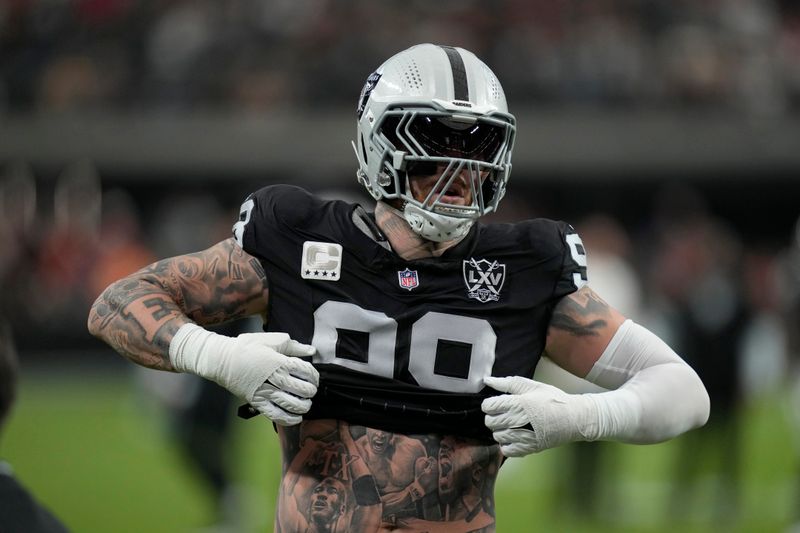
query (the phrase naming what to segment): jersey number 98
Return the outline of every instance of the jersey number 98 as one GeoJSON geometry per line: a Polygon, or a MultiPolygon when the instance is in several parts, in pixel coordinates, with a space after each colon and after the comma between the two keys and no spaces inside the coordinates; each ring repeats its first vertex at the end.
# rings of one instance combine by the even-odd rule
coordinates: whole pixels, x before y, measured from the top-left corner
{"type": "MultiPolygon", "coordinates": [[[[476,318],[429,311],[411,324],[408,358],[408,370],[420,386],[448,392],[475,393],[483,389],[483,378],[491,375],[495,357],[496,335],[488,321],[476,318]],[[452,348],[449,357],[442,352],[444,346],[452,348]],[[461,372],[452,371],[453,367],[463,368],[461,372]]],[[[327,301],[314,312],[314,334],[312,342],[317,349],[314,359],[315,363],[336,364],[354,370],[392,379],[395,374],[395,358],[397,354],[398,324],[396,320],[381,312],[366,310],[350,302],[327,301]],[[336,351],[342,329],[366,335],[368,342],[366,361],[362,361],[340,356],[336,351]]]]}

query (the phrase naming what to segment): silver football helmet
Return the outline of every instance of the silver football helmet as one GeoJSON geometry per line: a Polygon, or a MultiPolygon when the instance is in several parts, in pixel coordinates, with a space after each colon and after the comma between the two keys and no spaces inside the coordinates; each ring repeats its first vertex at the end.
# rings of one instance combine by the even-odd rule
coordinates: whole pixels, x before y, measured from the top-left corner
{"type": "Polygon", "coordinates": [[[440,242],[464,237],[478,217],[495,210],[504,195],[511,168],[511,158],[515,132],[515,118],[508,112],[504,92],[495,74],[472,53],[461,48],[428,44],[420,44],[394,55],[369,76],[361,93],[358,106],[357,139],[353,144],[359,164],[357,178],[376,200],[402,199],[402,213],[414,231],[426,239],[440,242]],[[411,176],[438,176],[425,198],[417,200],[412,193],[411,176]],[[449,200],[456,190],[471,200],[463,205],[449,200]]]}

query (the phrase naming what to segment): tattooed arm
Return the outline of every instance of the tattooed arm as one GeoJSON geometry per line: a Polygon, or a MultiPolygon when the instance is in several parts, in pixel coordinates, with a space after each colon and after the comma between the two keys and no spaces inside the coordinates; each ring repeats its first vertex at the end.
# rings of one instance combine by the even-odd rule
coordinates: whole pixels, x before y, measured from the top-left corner
{"type": "Polygon", "coordinates": [[[350,526],[355,531],[377,531],[380,525],[381,517],[383,513],[383,503],[374,477],[361,456],[350,432],[349,425],[342,421],[338,422],[341,441],[347,454],[347,466],[350,470],[355,504],[350,526]]]}
{"type": "Polygon", "coordinates": [[[394,441],[394,451],[392,462],[395,468],[400,467],[403,471],[408,473],[402,481],[395,476],[395,486],[391,490],[386,489],[382,497],[385,514],[400,513],[411,506],[416,506],[416,502],[423,500],[423,508],[426,503],[430,503],[431,497],[436,491],[438,480],[438,463],[434,458],[427,455],[425,448],[418,440],[395,434],[394,441]]]}
{"type": "Polygon", "coordinates": [[[554,309],[547,335],[545,354],[560,366],[578,376],[584,377],[600,357],[619,327],[625,320],[624,316],[605,302],[587,285],[583,288],[562,298],[554,309]]]}
{"type": "Polygon", "coordinates": [[[311,406],[311,399],[316,393],[319,375],[310,363],[291,356],[312,356],[315,348],[292,340],[284,333],[249,333],[230,338],[207,330],[196,324],[214,324],[265,311],[267,303],[266,275],[257,260],[243,251],[231,238],[201,252],[159,261],[109,286],[92,306],[88,323],[90,332],[136,363],[152,368],[192,373],[216,382],[241,398],[278,425],[297,425],[311,406]]]}
{"type": "Polygon", "coordinates": [[[485,379],[486,384],[506,394],[485,400],[481,406],[486,414],[486,423],[501,446],[501,451],[508,456],[526,455],[576,440],[615,440],[633,443],[653,443],[663,441],[704,424],[709,416],[709,398],[704,386],[695,372],[675,352],[653,333],[623,316],[604,302],[587,286],[565,297],[556,305],[548,332],[545,352],[555,362],[567,370],[609,390],[601,393],[569,394],[555,387],[518,376],[485,379]]]}
{"type": "Polygon", "coordinates": [[[165,370],[175,370],[169,359],[169,346],[175,334],[182,325],[191,322],[203,325],[212,325],[246,316],[265,312],[268,293],[265,273],[258,260],[242,250],[233,239],[227,239],[204,251],[162,260],[112,284],[99,296],[91,308],[88,321],[89,331],[129,359],[143,366],[165,370]]]}

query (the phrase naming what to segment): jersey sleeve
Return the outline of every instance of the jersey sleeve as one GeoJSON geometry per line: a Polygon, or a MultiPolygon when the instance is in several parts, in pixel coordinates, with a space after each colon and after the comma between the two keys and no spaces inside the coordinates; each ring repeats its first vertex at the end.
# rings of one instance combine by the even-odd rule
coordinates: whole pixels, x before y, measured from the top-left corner
{"type": "Polygon", "coordinates": [[[276,185],[263,188],[249,195],[241,205],[238,221],[232,226],[232,235],[245,252],[257,257],[266,257],[269,251],[265,248],[275,242],[276,238],[291,228],[302,226],[314,210],[313,197],[307,192],[299,187],[284,185],[276,185]]]}
{"type": "Polygon", "coordinates": [[[585,248],[580,237],[572,226],[565,222],[558,221],[557,227],[562,249],[562,254],[560,274],[555,286],[554,297],[559,298],[576,291],[588,283],[587,262],[587,257],[585,248]]]}

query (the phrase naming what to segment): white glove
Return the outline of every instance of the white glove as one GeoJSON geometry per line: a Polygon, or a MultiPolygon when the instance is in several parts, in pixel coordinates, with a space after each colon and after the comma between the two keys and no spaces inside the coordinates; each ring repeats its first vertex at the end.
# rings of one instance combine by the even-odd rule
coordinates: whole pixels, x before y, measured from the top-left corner
{"type": "Polygon", "coordinates": [[[171,362],[176,370],[195,374],[214,381],[248,402],[261,413],[279,425],[294,425],[302,422],[302,415],[310,410],[312,397],[316,394],[319,378],[317,371],[310,363],[290,356],[312,356],[316,351],[314,347],[294,341],[285,333],[248,333],[233,337],[216,334],[192,323],[187,323],[180,328],[171,342],[169,353],[171,362]]]}
{"type": "Polygon", "coordinates": [[[550,385],[520,377],[484,378],[484,384],[507,394],[486,399],[482,404],[486,424],[506,456],[519,456],[540,451],[568,442],[579,440],[612,440],[640,444],[661,442],[704,424],[708,420],[710,406],[708,394],[699,376],[672,349],[646,328],[627,320],[619,327],[601,356],[586,376],[587,380],[610,390],[598,393],[570,394],[550,385]]]}
{"type": "Polygon", "coordinates": [[[494,439],[500,444],[501,452],[508,457],[516,457],[538,452],[569,442],[579,440],[589,440],[590,428],[597,425],[592,419],[596,419],[596,409],[589,395],[576,395],[568,394],[553,386],[518,376],[510,377],[487,377],[483,379],[486,385],[506,394],[487,398],[482,403],[482,411],[486,413],[485,424],[493,433],[494,439]]]}

